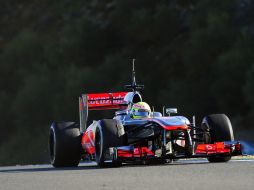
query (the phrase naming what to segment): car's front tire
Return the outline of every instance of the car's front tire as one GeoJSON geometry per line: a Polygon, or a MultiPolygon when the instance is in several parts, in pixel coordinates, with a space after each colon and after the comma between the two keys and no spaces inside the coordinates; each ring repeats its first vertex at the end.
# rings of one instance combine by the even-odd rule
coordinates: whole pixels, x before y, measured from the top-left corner
{"type": "MultiPolygon", "coordinates": [[[[232,126],[230,121],[228,117],[224,114],[213,114],[205,117],[202,122],[202,128],[206,130],[208,129],[209,133],[205,133],[204,140],[205,138],[205,143],[211,143],[227,141],[234,141],[234,138],[232,126]]],[[[226,162],[230,160],[232,156],[228,155],[224,156],[226,155],[220,156],[222,155],[215,155],[217,156],[208,157],[208,160],[211,162],[226,162]]]]}
{"type": "Polygon", "coordinates": [[[111,166],[120,166],[122,162],[118,161],[114,161],[110,164],[106,164],[106,158],[105,156],[110,147],[116,147],[123,146],[124,144],[124,135],[118,130],[120,130],[119,125],[116,120],[112,119],[103,119],[98,122],[95,133],[95,158],[98,165],[98,166],[103,167],[110,165],[111,166]]]}

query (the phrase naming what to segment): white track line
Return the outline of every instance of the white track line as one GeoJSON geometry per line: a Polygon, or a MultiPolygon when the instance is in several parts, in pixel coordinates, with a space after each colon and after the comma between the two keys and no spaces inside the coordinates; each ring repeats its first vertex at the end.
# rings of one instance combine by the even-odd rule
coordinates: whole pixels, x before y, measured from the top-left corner
{"type": "Polygon", "coordinates": [[[238,159],[240,160],[237,159],[235,160],[231,160],[232,163],[232,161],[235,162],[254,162],[254,160],[252,159],[238,159]]]}

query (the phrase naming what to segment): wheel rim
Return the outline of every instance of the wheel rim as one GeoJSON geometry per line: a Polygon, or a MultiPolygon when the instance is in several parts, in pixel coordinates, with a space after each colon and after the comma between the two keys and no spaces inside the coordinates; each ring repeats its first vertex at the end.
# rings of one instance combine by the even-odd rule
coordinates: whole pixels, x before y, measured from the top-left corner
{"type": "Polygon", "coordinates": [[[55,135],[54,130],[52,127],[50,130],[50,137],[49,141],[50,151],[50,158],[52,164],[55,160],[55,135]]]}

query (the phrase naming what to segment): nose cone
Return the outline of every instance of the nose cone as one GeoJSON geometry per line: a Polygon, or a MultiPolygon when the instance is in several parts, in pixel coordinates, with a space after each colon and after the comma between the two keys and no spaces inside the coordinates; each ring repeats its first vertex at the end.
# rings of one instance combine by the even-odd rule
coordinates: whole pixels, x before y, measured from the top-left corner
{"type": "Polygon", "coordinates": [[[185,125],[189,125],[190,123],[188,119],[182,116],[170,116],[172,117],[167,117],[163,118],[163,120],[167,126],[176,126],[185,125]]]}

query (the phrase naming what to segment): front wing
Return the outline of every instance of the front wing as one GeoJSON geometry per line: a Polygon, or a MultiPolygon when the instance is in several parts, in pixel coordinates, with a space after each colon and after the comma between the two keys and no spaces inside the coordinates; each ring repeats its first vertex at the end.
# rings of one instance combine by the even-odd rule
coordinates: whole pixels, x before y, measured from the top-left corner
{"type": "Polygon", "coordinates": [[[143,147],[127,146],[117,147],[113,149],[114,154],[113,158],[118,160],[131,161],[139,160],[154,159],[161,159],[188,158],[199,158],[197,157],[204,158],[214,156],[233,156],[242,155],[240,142],[217,142],[213,144],[199,144],[196,149],[192,155],[177,155],[171,154],[163,155],[163,154],[158,157],[156,153],[151,150],[147,147],[143,147]]]}
{"type": "Polygon", "coordinates": [[[199,155],[202,156],[202,155],[206,156],[223,155],[232,155],[230,156],[242,155],[241,149],[241,145],[240,142],[229,142],[225,141],[227,142],[217,142],[213,144],[199,144],[196,149],[195,154],[195,155],[199,155]]]}

